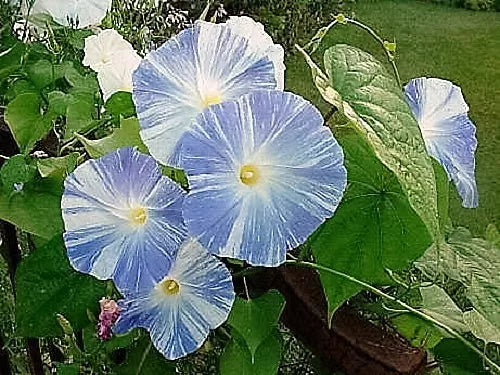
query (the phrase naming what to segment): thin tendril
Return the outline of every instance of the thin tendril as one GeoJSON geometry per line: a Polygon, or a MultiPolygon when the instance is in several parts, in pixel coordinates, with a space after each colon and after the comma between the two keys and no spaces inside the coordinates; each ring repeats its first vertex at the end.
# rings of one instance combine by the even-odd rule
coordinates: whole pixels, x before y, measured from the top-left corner
{"type": "Polygon", "coordinates": [[[348,23],[358,27],[369,33],[382,47],[387,57],[388,61],[391,65],[396,79],[399,87],[402,87],[402,84],[397,66],[392,53],[387,49],[383,39],[370,27],[360,22],[350,18],[342,16],[342,22],[340,22],[338,18],[342,15],[338,15],[330,24],[325,27],[321,28],[316,34],[304,48],[306,50],[312,47],[311,54],[316,50],[323,39],[326,35],[335,25],[348,23]]]}
{"type": "Polygon", "coordinates": [[[346,21],[349,23],[359,27],[369,33],[374,39],[380,43],[382,47],[386,54],[388,60],[391,65],[399,87],[402,87],[402,85],[398,69],[393,56],[389,50],[385,46],[384,40],[370,27],[362,23],[352,19],[346,18],[346,21]]]}
{"type": "Polygon", "coordinates": [[[247,300],[250,300],[249,291],[247,286],[246,277],[244,276],[243,278],[244,288],[247,300]]]}

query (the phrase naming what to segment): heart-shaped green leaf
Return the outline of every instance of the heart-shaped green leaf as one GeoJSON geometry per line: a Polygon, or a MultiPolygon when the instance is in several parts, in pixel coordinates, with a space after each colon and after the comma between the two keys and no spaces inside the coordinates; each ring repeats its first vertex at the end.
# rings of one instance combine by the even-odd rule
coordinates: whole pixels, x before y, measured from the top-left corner
{"type": "Polygon", "coordinates": [[[242,337],[248,347],[252,359],[253,359],[259,346],[266,340],[276,326],[285,305],[284,297],[277,290],[272,290],[257,298],[248,300],[240,298],[236,299],[229,317],[228,322],[242,337]]]}
{"type": "Polygon", "coordinates": [[[277,374],[281,360],[282,340],[280,333],[275,329],[257,349],[253,361],[250,352],[242,338],[233,338],[226,347],[220,359],[220,375],[273,375],[277,374]]]}
{"type": "Polygon", "coordinates": [[[62,238],[58,235],[42,247],[37,249],[20,263],[16,273],[16,332],[19,336],[30,337],[60,336],[62,332],[57,320],[57,314],[63,314],[75,329],[83,328],[89,324],[87,309],[97,311],[99,299],[106,294],[106,283],[97,280],[91,276],[82,274],[72,269],[67,258],[62,238]]]}
{"type": "Polygon", "coordinates": [[[90,140],[80,135],[76,134],[77,138],[84,146],[86,150],[92,158],[98,158],[121,147],[133,146],[137,147],[139,151],[147,153],[147,148],[142,141],[139,134],[139,123],[137,118],[130,118],[128,119],[122,119],[120,128],[115,129],[112,134],[104,138],[96,140],[90,140]]]}
{"type": "MultiPolygon", "coordinates": [[[[409,205],[407,198],[394,174],[380,162],[360,136],[351,130],[336,134],[344,150],[348,179],[348,189],[334,216],[319,228],[311,238],[310,243],[316,261],[320,264],[348,274],[369,283],[385,285],[393,283],[384,269],[399,270],[407,268],[412,262],[423,254],[431,241],[425,226],[422,221],[409,205]]],[[[362,289],[359,285],[325,272],[319,272],[328,302],[330,315],[342,303],[362,289]]]]}
{"type": "Polygon", "coordinates": [[[23,185],[20,191],[13,193],[11,189],[2,185],[0,187],[0,219],[7,221],[15,225],[20,229],[44,238],[49,239],[58,233],[62,233],[63,229],[63,225],[60,205],[62,193],[62,182],[61,178],[46,178],[42,179],[38,178],[23,185]]]}
{"type": "Polygon", "coordinates": [[[30,152],[35,145],[35,143],[44,137],[50,130],[52,126],[52,122],[55,117],[54,113],[50,111],[43,115],[41,107],[42,102],[40,96],[35,93],[25,93],[18,96],[8,104],[5,114],[5,121],[8,125],[22,153],[26,154],[30,152]]]}
{"type": "Polygon", "coordinates": [[[417,122],[403,96],[402,89],[379,61],[369,54],[351,46],[345,45],[336,45],[325,51],[324,62],[327,74],[326,76],[309,56],[302,50],[311,69],[314,82],[325,100],[338,108],[365,139],[381,162],[395,174],[405,193],[411,206],[424,222],[432,237],[436,242],[440,237],[435,179],[431,159],[427,153],[417,122]]]}

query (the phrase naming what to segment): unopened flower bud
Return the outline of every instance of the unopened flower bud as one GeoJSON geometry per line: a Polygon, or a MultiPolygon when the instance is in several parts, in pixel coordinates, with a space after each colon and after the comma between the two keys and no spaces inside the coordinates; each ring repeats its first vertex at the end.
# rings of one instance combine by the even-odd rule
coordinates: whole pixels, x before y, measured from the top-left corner
{"type": "Polygon", "coordinates": [[[112,327],[118,318],[120,314],[120,309],[118,305],[114,300],[107,298],[103,298],[99,301],[100,305],[101,311],[99,315],[99,320],[97,328],[98,330],[98,337],[102,340],[110,340],[112,333],[112,327]]]}

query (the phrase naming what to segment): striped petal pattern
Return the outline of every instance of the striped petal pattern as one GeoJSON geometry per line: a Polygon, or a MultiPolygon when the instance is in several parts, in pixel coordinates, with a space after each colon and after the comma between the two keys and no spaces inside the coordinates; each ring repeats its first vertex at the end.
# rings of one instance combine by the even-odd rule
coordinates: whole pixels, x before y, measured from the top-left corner
{"type": "Polygon", "coordinates": [[[343,152],[328,128],[323,126],[322,116],[316,108],[299,96],[278,91],[262,90],[246,95],[235,101],[212,106],[204,111],[182,138],[181,166],[187,173],[191,190],[184,202],[183,211],[188,230],[213,254],[245,260],[255,266],[277,266],[285,261],[286,252],[301,244],[327,218],[332,216],[342,197],[346,184],[346,170],[343,164],[343,152]]]}
{"type": "Polygon", "coordinates": [[[227,319],[235,297],[230,271],[221,262],[211,255],[196,241],[189,238],[181,247],[174,263],[170,271],[159,278],[150,287],[134,293],[125,294],[125,299],[119,302],[121,309],[121,315],[114,328],[115,333],[123,333],[133,328],[140,327],[149,331],[154,345],[167,359],[172,360],[182,357],[196,350],[201,346],[208,336],[210,329],[215,329],[227,319]]]}
{"type": "Polygon", "coordinates": [[[141,136],[153,156],[162,163],[179,166],[179,139],[196,117],[200,113],[208,106],[237,98],[244,94],[257,89],[273,89],[277,87],[274,64],[270,59],[255,43],[251,43],[247,38],[240,36],[227,25],[199,21],[191,28],[184,30],[157,50],[147,55],[133,76],[133,95],[141,127],[141,136]]]}
{"type": "Polygon", "coordinates": [[[77,168],[65,181],[65,187],[61,205],[65,229],[64,238],[69,259],[73,267],[81,272],[88,273],[100,279],[113,279],[119,290],[138,290],[143,285],[148,285],[169,270],[178,248],[187,236],[187,232],[182,216],[182,204],[185,194],[179,186],[168,178],[163,176],[154,159],[131,148],[123,148],[96,160],[89,160],[77,168]]]}
{"type": "Polygon", "coordinates": [[[450,180],[453,180],[461,198],[463,207],[474,208],[478,206],[478,194],[475,177],[475,151],[478,143],[475,136],[476,128],[468,116],[469,107],[465,101],[460,88],[449,81],[443,79],[422,77],[411,80],[405,88],[406,98],[418,122],[429,154],[439,161],[446,171],[450,180]]]}
{"type": "Polygon", "coordinates": [[[268,56],[274,66],[275,74],[277,85],[277,89],[284,90],[285,69],[286,69],[284,62],[284,50],[282,46],[274,43],[270,35],[266,33],[263,24],[257,22],[251,18],[246,16],[232,16],[227,20],[226,24],[230,29],[238,35],[247,38],[254,48],[263,56],[268,56]]]}

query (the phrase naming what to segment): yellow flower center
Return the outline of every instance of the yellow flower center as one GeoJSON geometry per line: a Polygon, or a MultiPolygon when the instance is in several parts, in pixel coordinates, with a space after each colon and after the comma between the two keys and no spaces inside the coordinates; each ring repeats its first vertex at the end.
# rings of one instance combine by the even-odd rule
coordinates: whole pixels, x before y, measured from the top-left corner
{"type": "Polygon", "coordinates": [[[167,279],[163,281],[162,281],[160,285],[161,291],[166,295],[170,296],[178,294],[180,289],[180,286],[178,282],[172,279],[167,279]]]}
{"type": "Polygon", "coordinates": [[[130,210],[130,220],[133,224],[138,225],[142,225],[146,222],[147,218],[147,209],[143,207],[135,207],[130,210]]]}
{"type": "Polygon", "coordinates": [[[221,95],[217,94],[212,94],[214,95],[208,95],[203,97],[202,102],[203,107],[206,108],[212,105],[219,104],[222,102],[222,99],[221,95]]]}
{"type": "Polygon", "coordinates": [[[251,186],[256,184],[259,182],[260,178],[260,173],[258,167],[252,164],[249,164],[242,166],[240,170],[240,179],[243,184],[251,186]]]}

